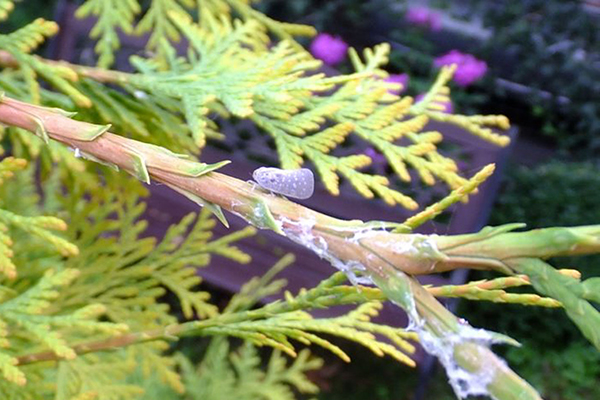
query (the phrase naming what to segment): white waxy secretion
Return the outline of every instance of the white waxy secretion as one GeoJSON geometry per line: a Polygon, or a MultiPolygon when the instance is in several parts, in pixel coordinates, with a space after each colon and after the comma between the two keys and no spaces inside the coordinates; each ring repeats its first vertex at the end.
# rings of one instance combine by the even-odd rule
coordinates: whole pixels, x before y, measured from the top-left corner
{"type": "Polygon", "coordinates": [[[278,168],[266,167],[257,168],[253,173],[253,178],[263,188],[282,195],[298,199],[307,199],[311,197],[314,191],[314,176],[311,170],[305,168],[294,170],[283,170],[278,168]]]}

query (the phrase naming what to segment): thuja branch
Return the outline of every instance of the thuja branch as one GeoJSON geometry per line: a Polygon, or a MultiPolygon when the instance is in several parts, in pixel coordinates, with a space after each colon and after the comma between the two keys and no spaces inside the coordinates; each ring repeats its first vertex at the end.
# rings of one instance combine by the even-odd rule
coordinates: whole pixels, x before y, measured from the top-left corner
{"type": "MultiPolygon", "coordinates": [[[[381,291],[373,288],[365,287],[358,288],[338,285],[345,281],[345,277],[340,273],[332,276],[316,287],[302,292],[295,297],[288,293],[285,301],[269,303],[257,309],[223,313],[201,321],[193,321],[170,325],[165,327],[146,331],[129,333],[107,339],[83,342],[71,347],[79,355],[95,352],[105,351],[156,340],[171,340],[187,336],[209,336],[217,334],[212,328],[221,328],[238,323],[268,319],[278,315],[301,310],[307,310],[341,305],[360,304],[372,301],[386,300],[381,291]]],[[[28,364],[45,361],[57,360],[61,358],[55,352],[49,351],[28,354],[17,357],[18,365],[28,364]]],[[[403,336],[407,339],[418,340],[416,334],[407,331],[403,336]]]]}
{"type": "MultiPolygon", "coordinates": [[[[307,291],[295,297],[288,294],[285,302],[271,303],[257,310],[236,312],[217,316],[204,321],[195,321],[172,325],[162,328],[140,332],[129,333],[106,339],[86,342],[74,345],[72,349],[79,355],[95,352],[106,351],[154,340],[170,340],[176,337],[200,335],[202,331],[214,326],[222,326],[242,321],[256,320],[283,313],[309,309],[363,303],[371,301],[384,301],[388,298],[377,288],[361,286],[337,286],[346,280],[342,272],[338,272],[316,288],[307,291]]],[[[468,284],[455,286],[427,287],[428,291],[437,297],[464,297],[480,300],[489,300],[499,302],[512,302],[511,294],[502,292],[501,296],[495,293],[500,289],[521,286],[530,284],[529,279],[522,275],[485,281],[473,282],[468,284]]],[[[514,303],[551,307],[561,307],[560,303],[552,299],[545,299],[535,295],[515,294],[514,303]]],[[[38,362],[57,360],[61,358],[51,350],[37,353],[28,354],[17,357],[18,365],[32,364],[38,362]]],[[[417,334],[406,332],[406,339],[418,340],[417,334]]],[[[572,270],[560,270],[563,275],[572,276],[576,272],[572,270]]]]}
{"type": "MultiPolygon", "coordinates": [[[[85,66],[71,63],[64,61],[58,61],[45,59],[34,55],[33,57],[42,62],[51,66],[56,66],[68,69],[75,73],[75,76],[86,77],[102,83],[112,83],[127,82],[131,74],[124,72],[96,67],[85,66]]],[[[0,50],[0,67],[17,68],[19,67],[19,63],[13,55],[4,50],[0,50]]]]}
{"type": "MultiPolygon", "coordinates": [[[[183,335],[187,330],[192,328],[195,321],[176,325],[170,325],[166,327],[153,330],[126,334],[102,340],[82,343],[72,346],[72,350],[78,355],[102,351],[112,350],[136,344],[157,340],[177,337],[183,335]]],[[[45,351],[24,355],[17,358],[17,365],[23,365],[47,361],[55,361],[61,359],[54,351],[45,351]]]]}
{"type": "MultiPolygon", "coordinates": [[[[215,172],[196,176],[194,170],[204,170],[199,164],[176,156],[167,150],[112,134],[104,127],[72,120],[63,113],[6,98],[0,105],[0,122],[23,128],[66,144],[93,158],[126,170],[145,180],[152,178],[209,203],[217,205],[244,218],[258,227],[272,229],[309,248],[350,274],[357,270],[372,279],[383,289],[387,296],[405,308],[418,323],[422,333],[438,339],[460,335],[462,327],[460,321],[446,309],[410,275],[431,273],[463,267],[498,270],[512,273],[510,258],[548,257],[554,254],[574,254],[598,251],[597,233],[590,227],[569,235],[564,233],[576,230],[547,230],[548,234],[540,236],[541,232],[508,233],[504,230],[486,230],[478,234],[449,237],[393,233],[359,221],[344,221],[333,218],[261,191],[251,184],[215,172]],[[548,240],[559,245],[549,247],[548,240]]],[[[492,369],[493,377],[486,388],[492,393],[502,393],[509,386],[512,393],[528,393],[527,398],[536,398],[535,391],[502,364],[487,347],[465,339],[462,346],[441,342],[440,347],[448,345],[453,354],[451,358],[458,366],[474,374],[492,369]]]]}
{"type": "MultiPolygon", "coordinates": [[[[342,221],[314,211],[279,197],[262,192],[253,185],[225,175],[213,172],[196,176],[192,173],[195,163],[178,157],[167,150],[111,134],[105,127],[73,120],[60,111],[39,107],[6,98],[0,104],[0,122],[42,134],[76,149],[100,161],[126,170],[140,177],[151,178],[204,201],[221,207],[247,220],[258,227],[272,229],[313,250],[352,276],[354,270],[358,270],[379,285],[387,296],[406,310],[418,329],[420,338],[436,338],[436,346],[427,349],[432,352],[451,361],[454,369],[458,368],[476,378],[484,371],[490,379],[485,382],[485,390],[497,398],[512,399],[539,399],[535,390],[513,372],[489,350],[486,344],[460,336],[465,327],[409,274],[423,274],[459,267],[449,261],[450,257],[438,250],[435,238],[421,235],[392,233],[359,221],[342,221]],[[444,339],[462,337],[460,341],[444,339]]],[[[501,262],[487,262],[482,256],[479,268],[495,269],[506,266],[501,262]]]]}
{"type": "MultiPolygon", "coordinates": [[[[355,268],[372,279],[385,290],[387,295],[419,319],[423,331],[437,338],[452,336],[460,332],[461,326],[456,317],[450,313],[409,275],[433,273],[464,267],[498,270],[512,274],[514,266],[510,259],[598,252],[598,228],[567,228],[519,233],[509,233],[507,228],[493,230],[489,229],[473,235],[447,236],[432,236],[392,233],[358,221],[342,221],[316,212],[281,198],[264,193],[254,186],[222,174],[214,173],[195,176],[193,170],[204,170],[198,163],[179,158],[167,150],[111,134],[105,127],[72,120],[63,113],[5,98],[0,107],[0,122],[30,130],[62,142],[96,159],[129,171],[144,180],[155,179],[190,195],[219,206],[262,228],[270,228],[310,248],[340,268],[352,273],[355,268]]],[[[475,371],[489,369],[489,365],[499,365],[488,390],[493,391],[508,386],[513,387],[515,393],[526,392],[533,393],[532,389],[509,370],[502,368],[500,362],[494,363],[479,356],[496,357],[484,346],[474,352],[471,346],[453,347],[457,352],[453,360],[479,359],[479,369],[468,367],[475,371]]]]}

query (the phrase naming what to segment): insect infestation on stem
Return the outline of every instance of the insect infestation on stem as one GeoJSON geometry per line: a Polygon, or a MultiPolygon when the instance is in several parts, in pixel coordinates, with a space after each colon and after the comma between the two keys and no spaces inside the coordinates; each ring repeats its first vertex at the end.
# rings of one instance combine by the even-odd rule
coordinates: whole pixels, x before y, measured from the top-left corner
{"type": "Polygon", "coordinates": [[[283,170],[278,168],[268,167],[263,167],[256,169],[253,173],[253,179],[263,188],[282,195],[293,198],[302,200],[310,198],[314,192],[314,176],[311,170],[305,168],[294,170],[283,170]]]}

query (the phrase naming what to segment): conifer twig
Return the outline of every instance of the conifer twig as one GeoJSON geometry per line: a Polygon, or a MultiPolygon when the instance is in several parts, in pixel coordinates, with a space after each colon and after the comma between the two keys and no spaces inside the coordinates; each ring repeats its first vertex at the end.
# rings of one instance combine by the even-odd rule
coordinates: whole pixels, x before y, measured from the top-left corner
{"type": "MultiPolygon", "coordinates": [[[[319,307],[330,307],[336,305],[341,305],[365,303],[375,300],[385,300],[379,290],[364,287],[361,291],[348,287],[329,287],[326,283],[300,293],[295,297],[287,292],[285,301],[269,303],[258,309],[222,313],[201,321],[192,321],[171,325],[161,328],[138,332],[133,332],[124,334],[106,339],[90,341],[77,344],[70,347],[79,355],[88,353],[111,350],[154,340],[177,339],[178,337],[202,335],[204,330],[247,321],[255,321],[272,317],[276,315],[319,307]]],[[[18,365],[28,364],[45,361],[57,360],[62,358],[52,351],[46,351],[24,355],[17,357],[18,365]]],[[[417,340],[416,334],[407,332],[402,334],[405,339],[417,340]]],[[[339,276],[333,276],[327,281],[332,282],[340,281],[339,276]]]]}
{"type": "MultiPolygon", "coordinates": [[[[461,333],[461,322],[413,278],[408,274],[433,272],[459,267],[448,262],[449,257],[437,250],[434,242],[421,235],[397,234],[382,230],[365,229],[362,222],[339,220],[314,211],[279,197],[260,192],[254,186],[231,177],[214,172],[195,176],[189,173],[191,162],[180,158],[164,149],[121,137],[107,132],[107,128],[70,119],[59,111],[4,98],[0,104],[0,122],[35,132],[39,132],[104,162],[126,170],[141,178],[152,178],[211,204],[217,205],[247,220],[258,227],[271,229],[315,251],[349,273],[353,265],[361,265],[364,272],[384,291],[387,296],[405,309],[413,317],[418,318],[419,331],[444,343],[444,355],[461,368],[476,377],[484,371],[493,378],[485,387],[493,397],[507,399],[539,399],[537,392],[525,381],[508,368],[485,344],[469,339],[456,343],[444,341],[461,333]]],[[[480,265],[470,264],[474,267],[495,269],[506,266],[501,262],[486,262],[485,257],[480,257],[480,265]]]]}
{"type": "MultiPolygon", "coordinates": [[[[99,82],[105,83],[122,82],[127,81],[128,73],[99,67],[94,67],[75,64],[64,61],[58,61],[46,59],[38,56],[33,56],[38,60],[46,64],[70,69],[76,74],[81,77],[87,77],[99,82]]],[[[12,68],[16,68],[20,65],[13,55],[4,50],[0,50],[0,66],[12,68]]]]}

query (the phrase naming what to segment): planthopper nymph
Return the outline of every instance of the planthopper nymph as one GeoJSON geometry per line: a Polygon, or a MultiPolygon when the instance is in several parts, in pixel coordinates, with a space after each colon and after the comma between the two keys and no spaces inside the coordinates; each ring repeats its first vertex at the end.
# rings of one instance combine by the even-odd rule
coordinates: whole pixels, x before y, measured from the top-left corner
{"type": "Polygon", "coordinates": [[[253,173],[253,179],[263,188],[288,197],[299,199],[307,199],[311,197],[314,191],[314,176],[311,170],[305,168],[293,170],[283,170],[278,168],[268,167],[263,167],[256,169],[253,173]]]}

